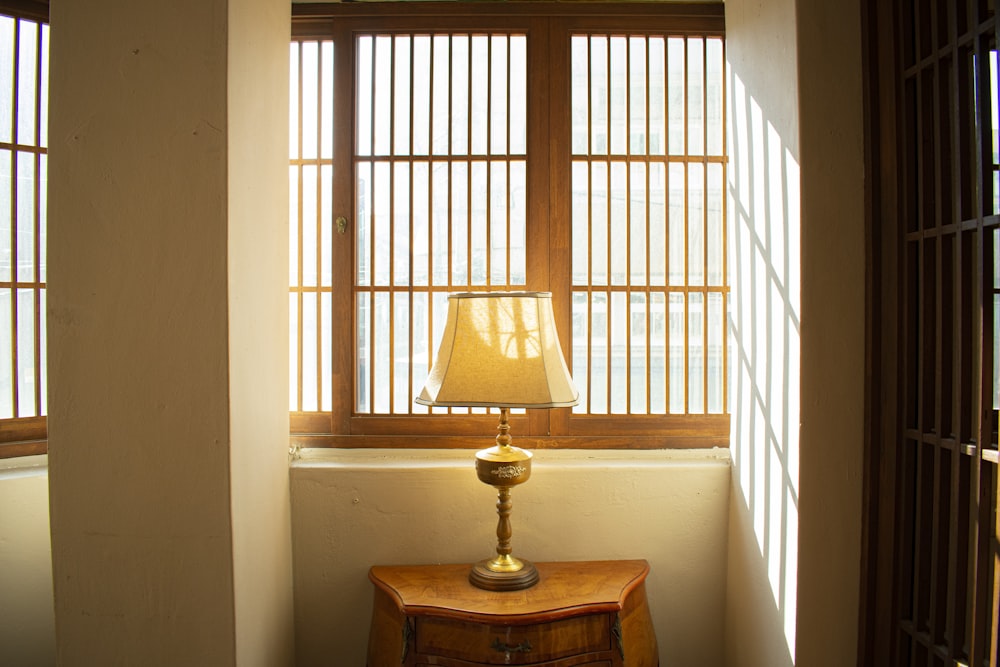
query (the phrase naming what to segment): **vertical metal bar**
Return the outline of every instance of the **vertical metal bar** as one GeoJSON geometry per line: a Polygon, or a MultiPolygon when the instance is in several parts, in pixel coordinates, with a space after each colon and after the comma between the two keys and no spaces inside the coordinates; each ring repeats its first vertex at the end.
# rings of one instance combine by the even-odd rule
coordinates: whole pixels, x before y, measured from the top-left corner
{"type": "Polygon", "coordinates": [[[22,20],[18,19],[15,23],[13,51],[11,139],[14,148],[11,152],[11,226],[10,230],[11,244],[11,298],[10,302],[11,312],[11,351],[12,413],[14,418],[21,417],[19,403],[19,380],[20,374],[18,348],[18,337],[19,326],[18,308],[17,269],[19,262],[17,238],[18,182],[18,149],[17,124],[20,111],[19,97],[20,69],[20,48],[22,20]]]}

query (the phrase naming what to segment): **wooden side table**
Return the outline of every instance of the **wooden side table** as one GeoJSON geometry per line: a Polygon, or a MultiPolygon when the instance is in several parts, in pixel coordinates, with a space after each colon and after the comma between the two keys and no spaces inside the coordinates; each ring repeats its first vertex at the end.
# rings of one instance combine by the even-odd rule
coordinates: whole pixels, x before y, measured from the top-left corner
{"type": "Polygon", "coordinates": [[[645,560],[621,561],[538,563],[539,583],[526,590],[495,592],[478,589],[468,582],[469,565],[374,566],[368,575],[375,587],[373,612],[368,645],[368,667],[470,667],[474,665],[532,665],[536,667],[655,667],[658,663],[657,646],[644,586],[649,567],[645,560]]]}

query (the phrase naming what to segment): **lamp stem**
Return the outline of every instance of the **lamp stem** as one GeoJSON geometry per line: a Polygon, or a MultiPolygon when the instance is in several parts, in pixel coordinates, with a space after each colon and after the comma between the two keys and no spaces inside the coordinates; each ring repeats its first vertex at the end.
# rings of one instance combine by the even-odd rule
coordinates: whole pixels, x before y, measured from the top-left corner
{"type": "Polygon", "coordinates": [[[512,441],[512,438],[509,433],[510,431],[510,426],[508,420],[509,412],[509,408],[505,407],[501,407],[498,428],[498,434],[496,437],[496,441],[497,445],[503,448],[509,447],[512,441]]]}
{"type": "Polygon", "coordinates": [[[496,550],[499,561],[506,561],[512,552],[511,542],[512,532],[512,525],[510,519],[513,504],[511,497],[511,489],[508,487],[499,487],[497,504],[498,522],[496,531],[497,537],[497,543],[496,550]]]}

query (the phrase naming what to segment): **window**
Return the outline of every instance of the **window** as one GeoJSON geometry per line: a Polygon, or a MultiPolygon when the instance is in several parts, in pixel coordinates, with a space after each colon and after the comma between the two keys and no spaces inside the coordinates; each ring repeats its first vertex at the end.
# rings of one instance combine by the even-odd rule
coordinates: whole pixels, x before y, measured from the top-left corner
{"type": "Polygon", "coordinates": [[[448,294],[464,290],[550,290],[567,361],[582,394],[579,407],[511,415],[512,431],[529,446],[612,447],[716,446],[728,444],[726,313],[724,46],[722,6],[524,6],[454,4],[445,16],[432,6],[394,6],[391,17],[378,7],[358,5],[295,5],[291,48],[290,225],[291,397],[293,442],[310,446],[469,446],[468,435],[484,436],[497,420],[482,409],[428,408],[414,404],[442,334],[448,294]]]}
{"type": "Polygon", "coordinates": [[[0,457],[44,453],[46,432],[45,314],[46,285],[45,243],[46,223],[48,60],[49,28],[47,24],[47,3],[23,2],[12,12],[0,2],[0,457]]]}

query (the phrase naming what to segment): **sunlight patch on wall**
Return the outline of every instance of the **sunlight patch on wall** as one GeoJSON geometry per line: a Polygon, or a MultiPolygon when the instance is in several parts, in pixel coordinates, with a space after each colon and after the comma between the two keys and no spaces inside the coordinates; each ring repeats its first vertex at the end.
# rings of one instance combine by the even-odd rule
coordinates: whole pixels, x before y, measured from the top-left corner
{"type": "Polygon", "coordinates": [[[730,65],[728,75],[729,91],[728,129],[733,168],[729,172],[728,195],[728,227],[733,295],[729,319],[733,365],[731,397],[734,408],[731,439],[735,477],[750,519],[775,606],[781,619],[790,656],[795,656],[795,633],[798,529],[800,296],[799,166],[782,138],[730,65]]]}

